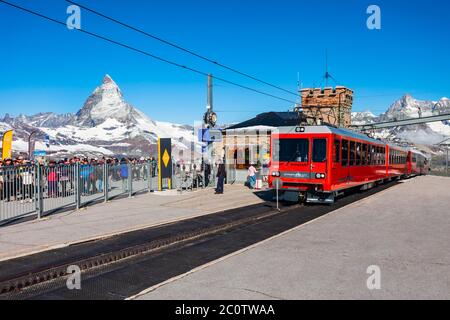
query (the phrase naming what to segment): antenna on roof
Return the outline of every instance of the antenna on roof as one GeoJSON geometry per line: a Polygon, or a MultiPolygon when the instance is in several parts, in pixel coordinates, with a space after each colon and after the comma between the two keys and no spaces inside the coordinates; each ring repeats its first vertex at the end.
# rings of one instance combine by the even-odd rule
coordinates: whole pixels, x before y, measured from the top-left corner
{"type": "Polygon", "coordinates": [[[297,72],[297,91],[299,95],[298,98],[297,102],[294,107],[294,112],[299,112],[301,108],[300,106],[301,104],[301,96],[302,84],[300,78],[300,72],[297,72]]]}
{"type": "Polygon", "coordinates": [[[301,73],[297,72],[297,87],[299,92],[302,88],[302,84],[300,80],[300,74],[301,73]]]}
{"type": "Polygon", "coordinates": [[[336,86],[337,84],[337,82],[335,78],[329,73],[328,68],[328,49],[326,49],[325,56],[325,72],[324,77],[326,85],[324,86],[328,87],[328,80],[331,79],[335,82],[336,86]]]}

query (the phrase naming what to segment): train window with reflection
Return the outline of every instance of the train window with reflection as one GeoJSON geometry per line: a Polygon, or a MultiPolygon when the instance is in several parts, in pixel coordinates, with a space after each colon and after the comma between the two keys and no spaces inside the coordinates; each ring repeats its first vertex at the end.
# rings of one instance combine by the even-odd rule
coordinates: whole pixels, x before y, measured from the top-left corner
{"type": "Polygon", "coordinates": [[[342,140],[342,166],[348,166],[348,145],[349,145],[347,140],[342,140]]]}
{"type": "Polygon", "coordinates": [[[309,139],[275,139],[273,142],[273,160],[281,162],[308,162],[309,150],[309,139]]]}
{"type": "Polygon", "coordinates": [[[326,162],[327,156],[327,144],[326,139],[314,139],[313,141],[313,145],[312,158],[313,162],[326,162]]]}
{"type": "Polygon", "coordinates": [[[350,166],[354,166],[355,165],[356,151],[355,153],[356,143],[353,141],[351,141],[350,144],[350,159],[349,164],[350,166]]]}
{"type": "Polygon", "coordinates": [[[356,164],[357,166],[361,165],[362,150],[361,149],[361,143],[358,142],[356,145],[356,164]]]}
{"type": "Polygon", "coordinates": [[[381,147],[376,148],[378,149],[378,164],[383,164],[383,151],[381,147]]]}
{"type": "Polygon", "coordinates": [[[333,149],[334,155],[334,163],[339,163],[340,161],[340,150],[341,150],[340,146],[340,142],[339,140],[335,140],[334,143],[334,151],[333,149]]]}
{"type": "Polygon", "coordinates": [[[375,162],[375,147],[371,146],[370,147],[369,161],[370,165],[374,165],[375,164],[374,160],[375,162]]]}
{"type": "Polygon", "coordinates": [[[365,166],[368,164],[367,159],[367,152],[368,148],[367,144],[363,144],[362,149],[362,165],[365,166]]]}

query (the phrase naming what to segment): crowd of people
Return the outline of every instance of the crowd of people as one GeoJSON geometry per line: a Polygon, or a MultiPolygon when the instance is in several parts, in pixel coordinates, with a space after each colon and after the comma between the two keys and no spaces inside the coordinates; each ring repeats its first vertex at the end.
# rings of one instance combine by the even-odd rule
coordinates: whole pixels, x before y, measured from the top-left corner
{"type": "Polygon", "coordinates": [[[111,181],[122,181],[122,187],[124,191],[128,191],[128,182],[129,178],[136,180],[145,180],[150,176],[155,177],[157,172],[157,161],[153,158],[97,158],[88,159],[88,158],[77,157],[67,158],[59,160],[45,160],[41,158],[36,160],[32,160],[21,157],[13,159],[5,159],[0,162],[0,199],[8,202],[16,200],[29,202],[33,201],[37,183],[42,187],[42,192],[49,198],[69,196],[74,193],[76,181],[79,181],[81,195],[88,195],[103,192],[104,184],[104,165],[108,166],[107,177],[111,181]],[[41,180],[40,183],[38,180],[36,167],[38,167],[41,180]],[[78,178],[75,170],[78,164],[78,178]]]}
{"type": "MultiPolygon", "coordinates": [[[[37,184],[44,186],[42,191],[47,198],[65,197],[74,193],[76,180],[78,182],[81,195],[89,195],[103,192],[105,176],[110,182],[119,182],[124,192],[128,192],[128,180],[144,180],[150,177],[157,177],[157,162],[155,158],[96,158],[74,157],[56,160],[41,158],[32,160],[21,157],[17,158],[0,160],[0,200],[5,201],[19,200],[24,201],[33,201],[37,186],[37,184]],[[104,169],[105,164],[108,168],[106,177],[104,169]],[[38,182],[38,171],[42,181],[38,182]],[[78,167],[78,172],[74,169],[78,167]],[[40,168],[39,172],[36,168],[40,168]]],[[[222,194],[224,190],[223,186],[227,175],[224,163],[222,161],[212,165],[208,162],[204,162],[198,166],[194,164],[190,168],[181,160],[174,163],[173,173],[179,176],[181,187],[189,188],[203,186],[210,186],[212,170],[216,171],[217,185],[214,180],[216,194],[222,194]]],[[[253,190],[256,186],[256,176],[258,172],[253,164],[248,168],[246,185],[253,190]]]]}
{"type": "Polygon", "coordinates": [[[145,163],[149,162],[156,167],[156,161],[154,157],[148,158],[143,157],[139,158],[108,158],[104,157],[100,158],[73,157],[56,160],[57,159],[45,159],[41,157],[37,159],[33,160],[20,156],[13,159],[11,158],[7,158],[1,161],[0,162],[0,167],[20,166],[33,165],[67,165],[80,163],[81,164],[88,164],[92,165],[105,164],[118,164],[127,163],[134,164],[145,163]]]}

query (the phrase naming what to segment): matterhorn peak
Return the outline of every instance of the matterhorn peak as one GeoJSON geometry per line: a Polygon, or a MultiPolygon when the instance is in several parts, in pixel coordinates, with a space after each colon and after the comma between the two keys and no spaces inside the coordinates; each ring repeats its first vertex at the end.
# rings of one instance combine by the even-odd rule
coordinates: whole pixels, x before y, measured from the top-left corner
{"type": "Polygon", "coordinates": [[[131,121],[135,117],[136,110],[126,102],[118,86],[110,76],[106,74],[103,79],[102,84],[94,90],[85,103],[82,109],[77,114],[78,123],[83,126],[95,126],[109,119],[114,119],[122,123],[131,121]]]}
{"type": "Polygon", "coordinates": [[[103,79],[102,83],[104,84],[108,84],[111,83],[116,85],[114,81],[109,74],[106,74],[103,79]]]}

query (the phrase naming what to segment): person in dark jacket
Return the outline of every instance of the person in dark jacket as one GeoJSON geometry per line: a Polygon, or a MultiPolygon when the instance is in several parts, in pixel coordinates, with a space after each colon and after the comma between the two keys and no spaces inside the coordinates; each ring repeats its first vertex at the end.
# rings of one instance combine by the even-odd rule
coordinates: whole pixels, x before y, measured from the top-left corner
{"type": "Polygon", "coordinates": [[[157,172],[157,162],[155,158],[153,157],[152,156],[150,162],[151,172],[151,176],[154,177],[156,176],[157,172]]]}
{"type": "Polygon", "coordinates": [[[218,194],[223,194],[224,190],[224,181],[226,177],[226,172],[225,165],[224,163],[220,163],[218,167],[217,175],[218,179],[216,191],[215,193],[218,194]]]}
{"type": "Polygon", "coordinates": [[[205,176],[204,179],[204,186],[207,187],[209,186],[210,182],[211,169],[211,165],[206,161],[202,163],[202,171],[203,171],[205,176]]]}

